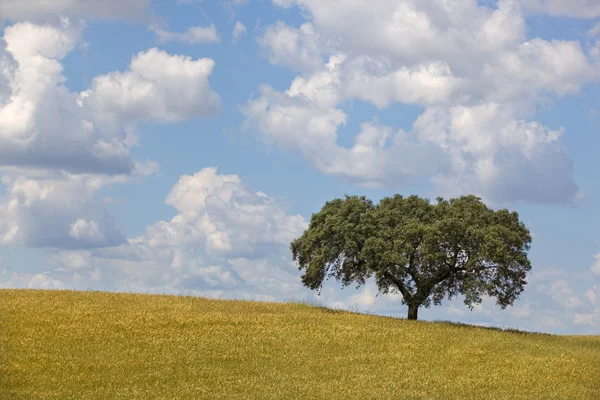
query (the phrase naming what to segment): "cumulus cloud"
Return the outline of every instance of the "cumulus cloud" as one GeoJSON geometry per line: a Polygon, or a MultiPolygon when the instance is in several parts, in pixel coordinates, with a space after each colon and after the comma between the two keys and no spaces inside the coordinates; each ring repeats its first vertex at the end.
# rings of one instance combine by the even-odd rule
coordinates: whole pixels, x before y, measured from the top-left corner
{"type": "Polygon", "coordinates": [[[129,71],[108,73],[94,78],[90,89],[78,94],[69,91],[64,85],[65,79],[60,61],[73,47],[79,38],[80,26],[75,26],[65,19],[61,27],[21,23],[5,28],[4,39],[0,43],[0,60],[4,60],[5,68],[0,69],[0,165],[60,169],[76,172],[100,172],[109,174],[130,173],[135,167],[129,149],[135,142],[133,138],[135,123],[142,120],[176,121],[197,116],[212,115],[220,110],[219,96],[211,90],[208,80],[215,63],[209,59],[194,60],[189,57],[173,55],[153,48],[133,56],[129,71]]]}
{"type": "Polygon", "coordinates": [[[242,38],[247,35],[247,30],[246,26],[239,21],[236,21],[232,34],[232,42],[236,43],[238,41],[242,38]]]}
{"type": "Polygon", "coordinates": [[[31,289],[64,289],[65,287],[64,283],[57,279],[52,277],[53,271],[43,271],[45,272],[35,274],[12,271],[9,267],[0,263],[0,288],[5,289],[20,289],[24,288],[31,289]]]}
{"type": "Polygon", "coordinates": [[[330,61],[327,72],[314,73],[309,79],[297,78],[285,93],[278,92],[268,86],[263,86],[257,99],[251,100],[243,110],[248,118],[248,126],[255,126],[264,138],[279,145],[283,148],[297,150],[316,168],[323,173],[336,175],[366,186],[386,186],[393,187],[410,182],[414,177],[429,177],[445,194],[454,195],[468,191],[484,195],[498,201],[523,200],[537,202],[559,202],[568,200],[576,194],[578,188],[572,181],[573,165],[559,140],[563,130],[553,130],[536,122],[514,118],[514,109],[495,102],[480,106],[431,106],[414,122],[412,132],[406,132],[371,122],[364,123],[351,148],[343,148],[336,143],[338,129],[347,121],[348,115],[336,107],[346,90],[353,90],[352,86],[342,87],[340,75],[336,69],[337,63],[330,61]]]}
{"type": "Polygon", "coordinates": [[[600,285],[595,285],[591,288],[586,290],[585,295],[589,302],[593,304],[597,304],[597,303],[600,299],[600,285]]]}
{"type": "Polygon", "coordinates": [[[90,89],[80,94],[82,106],[92,108],[98,112],[103,121],[112,124],[124,121],[152,120],[157,121],[178,121],[193,117],[216,115],[220,110],[220,96],[211,90],[208,79],[212,72],[215,64],[212,59],[204,58],[194,60],[188,56],[169,54],[156,48],[151,48],[133,57],[128,71],[111,73],[94,78],[90,89]]]}
{"type": "Polygon", "coordinates": [[[183,176],[167,196],[166,203],[174,207],[180,213],[169,222],[162,221],[150,226],[142,240],[153,247],[170,246],[188,243],[202,243],[207,253],[213,255],[244,257],[265,256],[272,246],[287,246],[305,227],[305,220],[300,216],[289,216],[267,195],[261,192],[251,192],[243,186],[239,177],[235,175],[218,175],[215,168],[206,168],[191,176],[183,176]]]}
{"type": "MultiPolygon", "coordinates": [[[[70,288],[81,288],[91,284],[106,286],[114,290],[205,295],[221,297],[284,301],[287,295],[306,295],[309,291],[303,289],[297,271],[291,260],[288,247],[290,242],[307,228],[307,223],[301,216],[288,214],[283,206],[263,192],[251,190],[237,175],[218,174],[216,168],[205,168],[192,175],[184,175],[172,188],[165,201],[179,212],[171,221],[159,221],[149,226],[143,235],[116,246],[92,250],[63,250],[53,255],[49,260],[56,268],[51,275],[70,288]]],[[[93,231],[90,223],[77,220],[74,226],[82,233],[93,231]]]]}
{"type": "Polygon", "coordinates": [[[0,243],[34,246],[78,247],[116,245],[124,240],[103,204],[94,198],[103,186],[113,183],[122,183],[156,173],[157,165],[152,162],[137,162],[129,150],[138,143],[136,125],[145,120],[169,122],[216,114],[220,108],[220,97],[211,89],[208,79],[214,67],[214,61],[169,54],[154,48],[139,53],[133,57],[129,69],[122,72],[111,72],[94,78],[89,89],[79,93],[71,92],[65,85],[61,61],[74,47],[80,38],[82,26],[64,17],[59,25],[19,23],[7,27],[0,42],[0,167],[7,193],[4,200],[0,200],[0,243]]]}
{"type": "Polygon", "coordinates": [[[600,308],[596,308],[593,313],[576,313],[574,319],[574,323],[580,325],[588,326],[593,327],[600,327],[600,308]]]}
{"type": "Polygon", "coordinates": [[[99,18],[109,19],[122,18],[132,18],[142,16],[145,14],[148,4],[147,0],[129,0],[125,1],[117,0],[54,0],[50,1],[44,0],[3,0],[0,4],[0,19],[3,17],[16,21],[29,20],[43,20],[54,19],[59,15],[65,16],[99,18]]]}
{"type": "Polygon", "coordinates": [[[594,256],[595,260],[595,261],[591,268],[591,271],[595,274],[599,275],[600,277],[600,253],[598,253],[594,256]]]}
{"type": "Polygon", "coordinates": [[[600,36],[600,22],[598,22],[588,31],[588,35],[592,37],[595,37],[600,36]]]}
{"type": "MultiPolygon", "coordinates": [[[[84,290],[89,288],[102,290],[191,295],[219,298],[270,301],[306,300],[319,302],[329,307],[404,317],[406,309],[398,292],[380,296],[373,278],[358,290],[351,286],[340,291],[339,282],[325,281],[321,296],[301,285],[300,272],[291,259],[289,242],[303,233],[308,224],[301,216],[288,213],[283,205],[266,194],[251,188],[237,175],[219,174],[215,167],[202,169],[194,174],[182,176],[167,195],[165,202],[174,207],[177,213],[170,221],[158,221],[147,228],[144,234],[115,246],[92,249],[57,250],[49,258],[48,270],[41,274],[19,273],[0,267],[0,287],[52,287],[84,290]]],[[[571,280],[567,271],[536,268],[531,275],[527,289],[514,307],[503,310],[496,306],[493,298],[487,297],[471,312],[462,303],[462,297],[439,306],[420,310],[420,317],[429,320],[449,320],[554,333],[591,333],[596,329],[598,318],[597,300],[600,296],[597,285],[590,286],[588,281],[571,280]]],[[[91,224],[78,223],[82,231],[91,224]]]]}
{"type": "MultiPolygon", "coordinates": [[[[569,273],[563,270],[550,270],[543,267],[538,267],[532,271],[525,291],[514,305],[503,310],[498,307],[494,298],[486,296],[482,297],[482,302],[471,311],[464,305],[461,297],[445,302],[440,307],[421,308],[418,316],[423,319],[459,321],[477,325],[492,326],[542,332],[573,334],[578,333],[596,334],[600,313],[597,304],[588,300],[592,291],[599,298],[598,284],[589,288],[589,282],[573,278],[569,273]]],[[[324,286],[321,298],[326,306],[344,309],[359,309],[359,311],[385,315],[405,317],[406,307],[400,306],[401,296],[398,292],[379,296],[375,282],[371,279],[358,290],[347,288],[339,290],[339,284],[328,283],[324,286]]]]}
{"type": "Polygon", "coordinates": [[[410,135],[401,130],[396,131],[375,122],[363,123],[352,148],[343,148],[336,143],[338,127],[346,122],[348,116],[339,109],[321,106],[328,99],[328,93],[313,94],[320,99],[316,104],[307,99],[305,95],[282,94],[269,87],[262,87],[260,98],[250,102],[244,110],[245,115],[250,116],[265,139],[276,143],[284,149],[296,149],[320,172],[338,175],[350,181],[370,187],[402,183],[409,183],[412,178],[419,175],[426,175],[448,168],[450,161],[438,147],[425,143],[416,143],[410,135]],[[432,156],[430,161],[415,156],[426,151],[432,156]]]}
{"type": "Polygon", "coordinates": [[[303,24],[297,29],[289,26],[283,22],[280,22],[267,28],[263,36],[258,38],[258,44],[268,51],[269,61],[273,64],[282,66],[301,71],[309,71],[317,69],[323,65],[323,61],[316,40],[316,34],[313,25],[308,22],[303,24]]]}
{"type": "Polygon", "coordinates": [[[217,43],[221,41],[217,33],[216,27],[213,24],[207,27],[195,26],[189,28],[183,33],[170,32],[154,27],[152,29],[155,33],[159,43],[176,42],[181,42],[190,44],[211,43],[217,43]]]}
{"type": "Polygon", "coordinates": [[[527,11],[538,13],[546,13],[555,16],[565,16],[577,18],[590,19],[596,18],[600,16],[600,3],[594,0],[518,0],[524,6],[527,11]]]}
{"type": "Polygon", "coordinates": [[[258,98],[250,99],[244,109],[247,128],[254,128],[264,140],[301,154],[315,169],[367,186],[383,186],[397,188],[418,178],[425,178],[436,185],[437,192],[444,195],[475,193],[492,202],[526,201],[552,203],[573,202],[580,192],[573,178],[573,165],[561,141],[564,128],[545,126],[534,120],[537,105],[550,99],[579,92],[582,86],[600,78],[599,62],[587,56],[577,41],[526,39],[526,21],[521,7],[514,1],[500,0],[494,8],[481,6],[475,1],[458,2],[450,9],[441,2],[420,2],[412,0],[377,0],[365,5],[357,2],[297,0],[273,2],[282,7],[300,6],[312,20],[295,29],[280,22],[268,28],[259,42],[268,52],[270,62],[302,72],[284,93],[262,84],[258,98]],[[382,108],[398,103],[423,106],[424,110],[408,132],[365,120],[352,148],[337,145],[338,132],[350,117],[341,107],[355,98],[382,108]]]}
{"type": "Polygon", "coordinates": [[[133,174],[110,176],[95,174],[69,174],[65,172],[33,171],[16,170],[16,173],[6,172],[1,179],[8,192],[0,202],[0,246],[17,245],[32,247],[83,248],[115,245],[124,242],[125,238],[118,229],[113,217],[108,213],[105,205],[94,199],[99,190],[106,185],[122,183],[145,176],[148,171],[140,167],[133,174]]]}

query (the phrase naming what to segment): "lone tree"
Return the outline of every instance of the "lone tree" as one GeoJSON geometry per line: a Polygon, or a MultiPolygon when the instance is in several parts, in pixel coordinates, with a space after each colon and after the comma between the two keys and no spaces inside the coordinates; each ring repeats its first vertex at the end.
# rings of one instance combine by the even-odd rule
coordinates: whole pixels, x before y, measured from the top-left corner
{"type": "Polygon", "coordinates": [[[481,202],[481,198],[472,195],[446,200],[437,197],[437,205],[415,195],[405,198],[399,195],[382,199],[377,206],[364,197],[346,195],[344,199],[335,199],[326,203],[321,210],[313,215],[308,229],[290,245],[294,260],[305,273],[301,278],[304,286],[321,291],[323,279],[333,277],[342,281],[344,287],[355,281],[358,288],[374,274],[379,291],[384,294],[399,291],[403,297],[402,304],[408,305],[408,319],[417,320],[419,306],[440,305],[444,297],[451,299],[461,293],[465,298],[464,303],[471,309],[482,301],[482,295],[494,296],[502,310],[518,299],[526,284],[526,274],[532,268],[527,256],[531,239],[529,231],[519,219],[517,213],[506,210],[493,211],[481,202]]]}

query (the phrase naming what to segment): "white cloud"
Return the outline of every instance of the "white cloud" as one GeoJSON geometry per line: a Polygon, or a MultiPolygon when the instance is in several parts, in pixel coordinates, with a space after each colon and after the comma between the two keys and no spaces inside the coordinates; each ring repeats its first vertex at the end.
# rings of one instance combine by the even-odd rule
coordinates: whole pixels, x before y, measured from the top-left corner
{"type": "Polygon", "coordinates": [[[595,37],[600,36],[600,22],[597,22],[588,32],[588,36],[593,37],[595,37]]]}
{"type": "Polygon", "coordinates": [[[64,283],[56,279],[53,279],[47,275],[51,272],[43,272],[45,273],[36,274],[32,276],[28,283],[28,289],[64,289],[64,283]]]}
{"type": "MultiPolygon", "coordinates": [[[[148,227],[145,234],[118,246],[92,250],[61,251],[50,258],[56,268],[52,275],[69,287],[82,288],[91,283],[116,290],[206,295],[222,297],[270,300],[281,299],[291,294],[299,295],[310,293],[302,285],[289,253],[289,243],[306,229],[307,223],[300,215],[288,215],[281,205],[264,193],[250,190],[237,175],[219,175],[215,168],[205,168],[193,175],[183,175],[173,188],[165,200],[179,212],[171,221],[160,221],[148,227]]],[[[89,224],[80,223],[80,229],[87,228],[89,224]]]]}
{"type": "Polygon", "coordinates": [[[269,247],[278,245],[287,246],[305,226],[304,218],[297,216],[287,216],[283,210],[277,207],[273,199],[260,192],[253,193],[245,189],[237,175],[218,175],[215,168],[206,168],[191,176],[183,176],[173,188],[166,199],[166,203],[177,209],[180,213],[169,222],[161,221],[149,227],[143,241],[153,247],[170,246],[188,243],[203,243],[207,253],[248,258],[257,251],[267,251],[269,247]]]}
{"type": "Polygon", "coordinates": [[[120,176],[108,177],[101,175],[54,173],[41,173],[37,175],[23,175],[24,171],[19,169],[17,176],[6,172],[2,180],[7,188],[6,200],[0,203],[0,245],[20,245],[32,247],[59,247],[66,248],[114,245],[123,242],[124,238],[115,225],[114,219],[108,214],[106,207],[95,200],[95,194],[104,186],[111,183],[121,183],[133,179],[129,176],[120,176]]]}
{"type": "Polygon", "coordinates": [[[528,12],[545,13],[555,16],[565,16],[578,18],[591,19],[600,17],[600,3],[595,0],[518,0],[528,12]]]}
{"type": "Polygon", "coordinates": [[[50,271],[45,271],[41,273],[35,274],[12,271],[10,267],[0,261],[0,288],[7,289],[20,289],[24,288],[33,289],[64,289],[65,285],[63,282],[51,276],[56,272],[50,271]]]}
{"type": "Polygon", "coordinates": [[[356,294],[350,296],[347,303],[351,304],[355,304],[360,308],[364,309],[370,307],[374,305],[376,301],[376,296],[378,292],[377,288],[370,286],[365,286],[363,290],[356,294]]]}
{"type": "MultiPolygon", "coordinates": [[[[308,224],[301,216],[288,214],[282,206],[264,193],[249,189],[239,176],[218,174],[215,168],[206,168],[194,174],[183,176],[173,187],[165,201],[177,209],[177,215],[169,221],[160,221],[149,226],[143,236],[130,239],[119,246],[87,250],[62,250],[51,255],[50,263],[56,268],[33,280],[35,274],[19,273],[0,268],[0,287],[51,286],[83,290],[88,288],[104,290],[203,296],[217,298],[274,301],[305,300],[319,302],[326,306],[385,315],[406,317],[406,307],[401,305],[401,295],[396,292],[380,296],[373,278],[359,289],[350,286],[341,291],[339,282],[325,281],[321,297],[301,285],[301,273],[291,259],[288,246],[290,241],[301,234],[308,224]],[[223,246],[210,238],[216,234],[226,239],[231,246],[223,246]]],[[[583,299],[590,298],[585,289],[586,282],[567,282],[568,272],[536,268],[525,291],[514,307],[502,311],[495,303],[495,299],[485,296],[482,304],[469,311],[460,298],[444,303],[442,307],[421,308],[419,314],[422,320],[447,320],[556,333],[580,333],[594,328],[598,317],[597,305],[583,299]]]]}
{"type": "Polygon", "coordinates": [[[573,321],[575,324],[588,326],[593,327],[600,327],[600,308],[596,308],[593,313],[575,313],[573,321]]]}
{"type": "Polygon", "coordinates": [[[255,127],[262,138],[285,149],[299,152],[315,169],[367,186],[399,187],[417,178],[426,178],[435,185],[438,193],[449,196],[469,192],[477,194],[492,202],[524,201],[554,203],[576,201],[579,191],[573,179],[573,165],[560,139],[563,127],[547,127],[533,119],[538,104],[569,94],[577,94],[583,85],[600,78],[600,63],[587,57],[577,41],[527,40],[525,18],[518,3],[508,0],[499,1],[495,9],[479,6],[476,1],[461,1],[448,8],[445,2],[420,2],[412,0],[375,0],[368,5],[358,2],[298,0],[273,2],[284,7],[299,5],[311,19],[297,29],[279,22],[267,29],[259,41],[267,51],[271,62],[302,72],[285,92],[277,92],[267,85],[262,86],[258,97],[249,101],[245,109],[246,127],[255,127]],[[382,108],[398,103],[424,106],[424,111],[408,133],[366,120],[351,149],[337,145],[338,132],[351,116],[342,110],[345,103],[358,99],[382,108]],[[329,56],[327,64],[323,64],[323,56],[329,56]]]}
{"type": "Polygon", "coordinates": [[[232,42],[236,42],[247,35],[247,30],[246,26],[239,21],[236,21],[232,34],[232,42]]]}
{"type": "Polygon", "coordinates": [[[208,81],[215,64],[212,59],[204,58],[194,60],[190,57],[181,55],[171,55],[156,48],[138,53],[132,59],[129,70],[125,72],[114,72],[94,78],[90,89],[80,96],[83,107],[91,107],[99,113],[104,122],[136,121],[143,119],[158,121],[178,121],[193,117],[216,115],[220,110],[220,96],[212,91],[208,81]]]}
{"type": "Polygon", "coordinates": [[[129,0],[125,1],[117,0],[54,0],[50,1],[46,0],[3,0],[0,3],[0,19],[3,17],[17,21],[28,20],[43,20],[54,19],[60,15],[65,16],[99,18],[111,19],[120,18],[132,18],[142,16],[145,14],[148,4],[147,0],[129,0]]]}
{"type": "Polygon", "coordinates": [[[517,318],[522,319],[530,318],[533,311],[530,303],[528,303],[524,305],[513,310],[511,310],[511,314],[517,318]]]}
{"type": "Polygon", "coordinates": [[[598,253],[594,256],[595,260],[595,261],[591,268],[591,271],[595,274],[599,275],[600,277],[600,253],[598,253]]]}
{"type": "Polygon", "coordinates": [[[95,221],[88,221],[82,218],[78,218],[77,220],[70,225],[69,235],[76,239],[85,239],[89,240],[93,242],[98,242],[103,243],[105,239],[104,236],[100,230],[98,223],[95,221]]]}
{"type": "Polygon", "coordinates": [[[585,291],[585,297],[588,299],[590,303],[595,304],[596,304],[599,299],[600,301],[600,285],[595,285],[591,288],[585,291]]]}
{"type": "Polygon", "coordinates": [[[214,24],[207,27],[195,26],[188,28],[184,33],[175,33],[159,29],[155,27],[151,28],[155,33],[159,43],[174,42],[181,42],[190,44],[211,43],[216,43],[221,42],[214,24]]]}
{"type": "Polygon", "coordinates": [[[446,62],[432,62],[409,68],[403,67],[384,75],[372,74],[371,71],[378,70],[382,71],[386,69],[385,63],[373,60],[367,57],[360,57],[349,62],[346,69],[343,89],[346,97],[359,99],[373,104],[380,108],[384,108],[395,102],[430,105],[443,104],[456,97],[459,91],[465,84],[464,79],[454,76],[446,62]]]}
{"type": "Polygon", "coordinates": [[[57,28],[50,25],[35,25],[29,22],[19,23],[5,28],[4,33],[4,39],[6,42],[6,50],[11,53],[14,58],[21,66],[30,65],[36,62],[35,56],[40,56],[45,59],[54,59],[59,60],[65,57],[74,47],[79,38],[83,26],[74,24],[67,18],[63,18],[61,27],[57,28]]]}
{"type": "Polygon", "coordinates": [[[189,57],[169,54],[153,48],[133,56],[129,70],[97,76],[89,89],[81,93],[72,93],[64,84],[61,61],[78,42],[82,27],[63,17],[60,25],[17,23],[6,28],[0,43],[0,167],[8,194],[0,202],[0,245],[18,244],[27,246],[92,247],[118,244],[124,240],[103,204],[94,197],[107,184],[126,182],[156,173],[157,165],[152,162],[140,163],[133,159],[129,149],[137,144],[136,124],[141,121],[180,121],[187,118],[213,115],[220,110],[220,97],[211,89],[208,79],[215,65],[211,59],[193,59],[189,57]]]}
{"type": "Polygon", "coordinates": [[[304,71],[310,71],[315,70],[322,66],[323,62],[316,41],[316,34],[312,23],[304,23],[297,29],[289,26],[282,22],[281,22],[267,28],[263,36],[257,39],[259,44],[268,51],[269,57],[269,61],[273,64],[287,67],[295,70],[304,71]]]}
{"type": "Polygon", "coordinates": [[[583,302],[577,297],[573,295],[573,291],[570,284],[567,280],[563,279],[559,279],[554,282],[550,288],[550,292],[553,299],[566,309],[578,309],[583,306],[583,302]]]}
{"type": "Polygon", "coordinates": [[[548,41],[537,38],[519,44],[515,50],[501,55],[496,66],[485,66],[484,76],[490,81],[494,80],[497,85],[494,90],[505,96],[508,101],[519,95],[527,95],[535,100],[535,92],[527,94],[522,88],[516,88],[517,84],[526,86],[528,90],[538,91],[543,90],[550,91],[560,96],[568,93],[575,94],[585,83],[594,81],[598,77],[597,66],[591,63],[584,54],[579,42],[560,40],[548,41]],[[502,93],[508,89],[499,87],[509,82],[512,77],[516,77],[516,81],[508,86],[509,93],[502,93]]]}
{"type": "Polygon", "coordinates": [[[85,269],[89,267],[90,253],[89,251],[60,251],[53,254],[50,258],[51,263],[56,264],[62,267],[72,271],[78,270],[85,269]]]}
{"type": "Polygon", "coordinates": [[[428,177],[437,184],[439,189],[449,195],[471,191],[499,201],[518,200],[549,202],[565,201],[576,195],[577,187],[572,181],[572,164],[559,140],[562,131],[554,131],[536,122],[514,119],[514,110],[495,103],[479,106],[447,106],[429,107],[414,123],[412,132],[394,131],[390,128],[376,123],[364,123],[351,149],[336,145],[338,130],[347,120],[347,114],[335,107],[344,91],[333,63],[329,63],[330,71],[311,75],[310,79],[296,78],[286,93],[277,92],[267,86],[263,87],[258,98],[249,102],[244,112],[248,118],[248,125],[254,124],[264,138],[279,145],[284,149],[298,150],[310,164],[323,173],[334,174],[366,186],[397,186],[408,182],[415,177],[428,177]]]}
{"type": "Polygon", "coordinates": [[[65,79],[60,61],[73,47],[79,39],[80,27],[63,20],[63,27],[25,23],[15,24],[5,29],[4,40],[0,40],[0,59],[5,67],[0,70],[0,165],[70,170],[74,172],[100,172],[110,174],[131,173],[135,166],[128,149],[135,144],[135,123],[141,120],[178,121],[189,117],[211,115],[219,111],[220,103],[219,96],[211,90],[208,80],[215,63],[209,59],[193,60],[189,57],[173,55],[154,49],[141,52],[132,59],[130,70],[123,72],[114,72],[94,78],[90,89],[79,94],[71,92],[64,86],[65,79]]]}

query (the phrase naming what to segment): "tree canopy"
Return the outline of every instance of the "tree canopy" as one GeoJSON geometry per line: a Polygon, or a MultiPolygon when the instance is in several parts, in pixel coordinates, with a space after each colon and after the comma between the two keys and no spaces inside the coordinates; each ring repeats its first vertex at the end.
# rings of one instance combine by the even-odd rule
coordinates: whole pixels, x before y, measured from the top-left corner
{"type": "Polygon", "coordinates": [[[532,268],[526,252],[530,249],[531,237],[529,231],[519,219],[518,213],[504,209],[495,211],[483,204],[480,198],[472,195],[445,200],[439,196],[436,204],[414,195],[405,198],[400,195],[384,198],[377,205],[364,197],[346,195],[344,199],[336,199],[327,202],[318,213],[313,214],[308,229],[289,245],[294,259],[305,273],[301,277],[304,286],[321,291],[324,279],[332,277],[342,282],[344,287],[356,282],[358,288],[374,275],[380,294],[399,292],[403,296],[402,304],[408,305],[408,319],[417,319],[418,307],[423,306],[440,305],[444,298],[451,299],[459,294],[464,295],[464,303],[471,309],[482,301],[484,295],[495,297],[502,310],[519,298],[526,284],[526,274],[532,268]]]}

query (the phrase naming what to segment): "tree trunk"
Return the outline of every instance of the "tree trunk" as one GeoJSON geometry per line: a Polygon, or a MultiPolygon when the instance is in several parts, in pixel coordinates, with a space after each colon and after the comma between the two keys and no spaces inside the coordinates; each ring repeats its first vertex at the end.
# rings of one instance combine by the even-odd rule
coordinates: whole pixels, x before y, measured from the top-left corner
{"type": "Polygon", "coordinates": [[[410,320],[417,320],[418,311],[419,305],[415,304],[409,304],[408,307],[408,315],[407,319],[410,320]]]}

